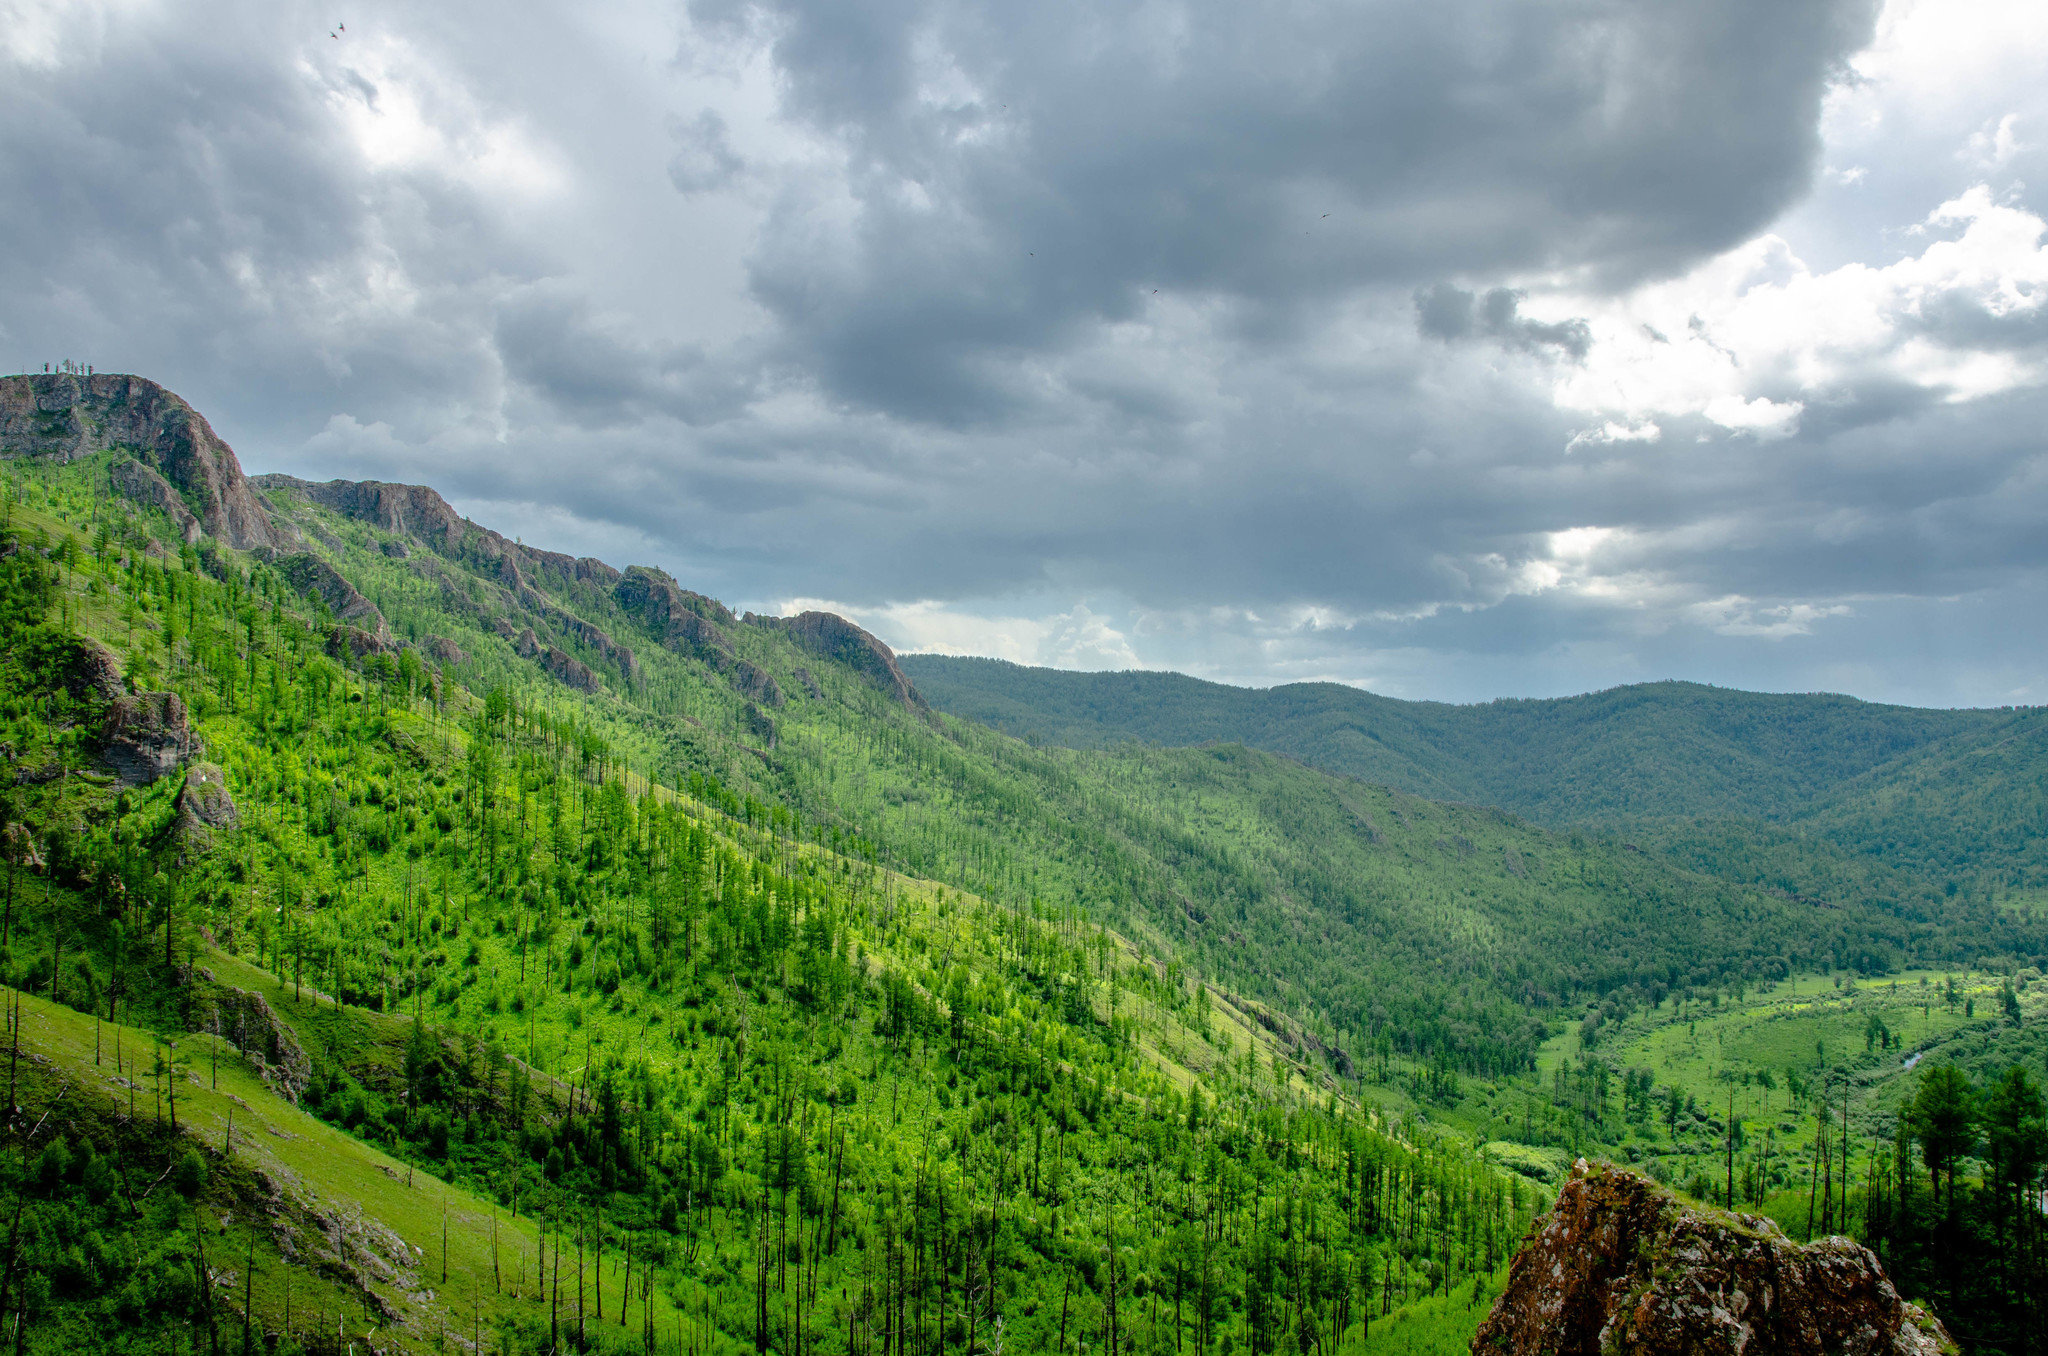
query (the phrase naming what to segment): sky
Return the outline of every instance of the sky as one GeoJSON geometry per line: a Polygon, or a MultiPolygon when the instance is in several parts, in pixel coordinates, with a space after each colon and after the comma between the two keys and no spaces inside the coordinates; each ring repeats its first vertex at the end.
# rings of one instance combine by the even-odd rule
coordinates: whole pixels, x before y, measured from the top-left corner
{"type": "Polygon", "coordinates": [[[1319,679],[1444,701],[1558,695],[1662,677],[1938,706],[2048,703],[2048,6],[2004,0],[1437,0],[1039,0],[739,0],[591,5],[0,0],[0,369],[69,359],[156,378],[205,413],[250,471],[433,484],[471,518],[540,546],[662,568],[742,609],[841,611],[895,646],[1074,668],[1167,668],[1254,686],[1319,679]]]}

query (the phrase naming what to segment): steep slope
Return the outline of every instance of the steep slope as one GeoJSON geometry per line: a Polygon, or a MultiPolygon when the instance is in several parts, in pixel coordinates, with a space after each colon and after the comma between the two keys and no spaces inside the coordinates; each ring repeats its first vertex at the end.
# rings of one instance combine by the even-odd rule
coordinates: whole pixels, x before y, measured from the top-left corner
{"type": "Polygon", "coordinates": [[[153,382],[135,376],[46,374],[0,377],[0,447],[8,457],[27,456],[66,462],[107,452],[115,452],[105,471],[113,489],[168,516],[187,543],[203,532],[236,549],[284,544],[247,483],[234,453],[187,403],[153,382]]]}
{"type": "MultiPolygon", "coordinates": [[[[87,1081],[85,1033],[112,1040],[124,1091],[175,1090],[181,1133],[223,1151],[120,1149],[121,1172],[200,1162],[137,1258],[73,1203],[97,1181],[47,1149],[51,1134],[108,1145],[103,1099],[38,1085],[5,1128],[6,1148],[53,1164],[33,1185],[0,1178],[0,1208],[35,1223],[19,1252],[22,1349],[153,1349],[188,1328],[236,1337],[218,1230],[272,1289],[299,1295],[296,1340],[307,1350],[422,1350],[485,1340],[495,1350],[675,1350],[1069,1349],[1069,1343],[1237,1346],[1259,1333],[1333,1347],[1395,1302],[1496,1270],[1538,1200],[1464,1147],[1373,1114],[1339,1086],[1302,1029],[1067,911],[1006,907],[833,850],[812,827],[696,773],[681,794],[631,774],[594,725],[607,701],[539,675],[471,694],[448,676],[401,669],[387,646],[356,654],[278,568],[197,550],[175,555],[125,521],[108,533],[119,549],[89,560],[71,522],[106,509],[64,476],[27,477],[35,508],[8,503],[0,566],[0,714],[23,778],[7,789],[6,981],[52,997],[15,1028],[27,1052],[87,1081]],[[124,675],[108,669],[115,644],[133,681],[150,659],[191,723],[163,775],[125,785],[97,770],[124,675]],[[490,1200],[545,1232],[504,1225],[487,1296],[481,1263],[490,1200]],[[130,1064],[136,1039],[181,1047],[144,1089],[130,1064]],[[482,1208],[414,1176],[421,1168],[484,1198],[482,1208]],[[331,1253],[360,1274],[333,1285],[331,1253]],[[279,1105],[287,1091],[325,1125],[279,1105]]],[[[818,690],[889,713],[925,740],[943,738],[865,672],[826,666],[778,632],[740,624],[735,648],[812,663],[818,690]]],[[[705,701],[744,701],[721,671],[707,670],[705,701]]],[[[255,1337],[282,1315],[254,1298],[255,1337]]],[[[412,612],[386,593],[395,632],[412,612]]]]}

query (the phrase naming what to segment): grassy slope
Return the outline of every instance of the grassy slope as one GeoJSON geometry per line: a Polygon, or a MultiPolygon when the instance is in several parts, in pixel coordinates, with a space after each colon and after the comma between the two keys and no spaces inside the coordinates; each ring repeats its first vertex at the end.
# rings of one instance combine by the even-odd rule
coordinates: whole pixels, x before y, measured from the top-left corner
{"type": "MultiPolygon", "coordinates": [[[[47,1110],[77,1138],[98,1126],[103,1137],[134,1131],[201,1148],[213,1166],[213,1185],[198,1203],[206,1234],[218,1236],[209,1265],[229,1272],[216,1296],[219,1326],[230,1341],[239,1341],[246,1258],[253,1240],[256,1260],[253,1306],[257,1333],[284,1334],[288,1276],[294,1336],[305,1344],[317,1330],[363,1341],[378,1333],[412,1351],[438,1345],[443,1328],[467,1335],[479,1314],[487,1329],[512,1322],[517,1311],[533,1323],[536,1233],[533,1223],[399,1161],[308,1114],[272,1090],[230,1045],[217,1052],[204,1034],[183,1037],[174,1138],[149,1063],[158,1032],[104,1022],[48,1000],[22,996],[21,1045],[40,1074],[37,1091],[22,1100],[32,1120],[47,1110]],[[288,1264],[279,1247],[295,1239],[300,1255],[288,1264]],[[447,1223],[446,1282],[442,1281],[444,1217],[447,1223]],[[252,1236],[250,1218],[266,1222],[252,1236]],[[309,1268],[305,1257],[329,1259],[309,1268]]],[[[265,976],[216,955],[214,966],[257,989],[265,976]]],[[[304,1010],[272,983],[269,995],[289,1020],[304,1010]]],[[[46,1328],[32,1349],[60,1349],[69,1339],[46,1328]]]]}

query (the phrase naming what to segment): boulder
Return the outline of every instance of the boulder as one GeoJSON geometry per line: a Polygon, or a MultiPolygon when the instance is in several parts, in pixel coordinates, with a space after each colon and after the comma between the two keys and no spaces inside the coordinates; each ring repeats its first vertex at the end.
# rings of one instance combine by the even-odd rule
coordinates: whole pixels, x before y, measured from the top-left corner
{"type": "Polygon", "coordinates": [[[427,655],[439,665],[458,666],[468,662],[468,655],[452,640],[438,636],[429,636],[422,644],[422,648],[427,655]]]}
{"type": "Polygon", "coordinates": [[[1508,1284],[1470,1344],[1475,1356],[1738,1356],[1743,1352],[1788,1356],[1934,1356],[1958,1350],[1938,1321],[1918,1306],[1901,1300],[1869,1249],[1841,1236],[1796,1245],[1768,1218],[1688,1205],[1640,1174],[1606,1165],[1590,1169],[1581,1158],[1549,1214],[1539,1219],[1511,1266],[1508,1284]]]}

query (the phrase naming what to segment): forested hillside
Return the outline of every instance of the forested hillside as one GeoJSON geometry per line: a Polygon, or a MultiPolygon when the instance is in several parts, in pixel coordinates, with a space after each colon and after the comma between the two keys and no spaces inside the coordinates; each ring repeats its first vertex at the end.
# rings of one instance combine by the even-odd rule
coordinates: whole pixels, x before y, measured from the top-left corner
{"type": "MultiPolygon", "coordinates": [[[[0,431],[11,437],[0,544],[6,887],[0,977],[11,989],[10,1233],[0,1295],[24,1350],[74,1350],[87,1332],[136,1350],[174,1350],[189,1331],[314,1350],[481,1341],[486,1349],[836,1352],[1361,1350],[1477,1324],[1480,1297],[1557,1175],[1552,1153],[1630,1149],[1668,1179],[1692,1171],[1692,1124],[1621,1114],[1681,1086],[1608,1061],[1601,1034],[1688,1020],[1813,972],[1876,976],[1916,963],[2014,972],[2043,957],[2040,920],[1997,893],[1822,900],[1660,839],[1670,853],[1354,779],[1236,741],[1205,748],[1046,748],[937,711],[886,646],[837,616],[742,616],[655,570],[551,554],[466,521],[426,487],[243,477],[235,457],[180,400],[138,378],[64,377],[0,381],[0,431]]],[[[1928,734],[1919,780],[1866,831],[1900,835],[1926,803],[1987,796],[1977,766],[2025,783],[2026,744],[1968,765],[1928,734]]],[[[2026,823],[1984,814],[1984,851],[2031,852],[2026,823]]]]}
{"type": "MultiPolygon", "coordinates": [[[[544,681],[467,688],[382,641],[370,614],[311,567],[164,543],[122,504],[92,492],[105,467],[86,462],[11,477],[0,554],[10,856],[4,956],[10,1001],[9,1237],[0,1303],[21,1351],[271,1349],[829,1351],[1273,1349],[1355,1342],[1406,1301],[1484,1282],[1504,1261],[1541,1197],[1454,1138],[1372,1112],[1217,989],[1057,903],[996,902],[879,867],[870,846],[692,770],[650,783],[594,710],[544,681]],[[329,586],[306,606],[292,574],[329,586]],[[354,1136],[338,1147],[303,1112],[354,1136]]],[[[860,667],[816,655],[804,666],[821,692],[867,682],[860,667]]]]}
{"type": "Polygon", "coordinates": [[[1041,743],[1106,749],[1125,741],[1171,747],[1242,741],[1322,768],[1431,797],[1498,806],[1550,827],[1579,827],[1667,848],[1687,867],[1776,889],[1921,913],[1957,910],[1976,920],[2006,909],[2048,909],[2048,713],[2036,708],[1935,710],[1879,705],[1831,694],[1761,694],[1668,681],[1554,700],[1505,700],[1465,706],[1395,700],[1336,684],[1298,684],[1262,690],[1234,688],[1170,673],[1064,673],[983,659],[909,654],[901,662],[938,708],[1041,743]]]}

